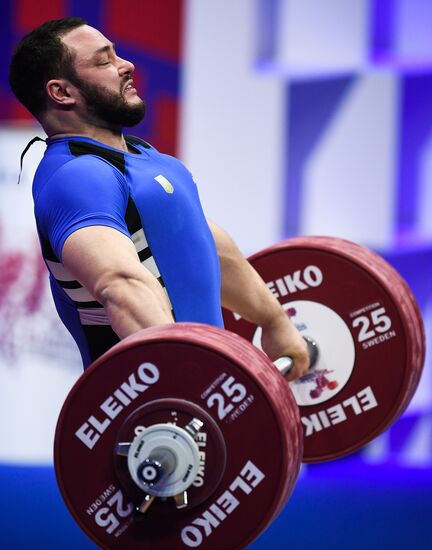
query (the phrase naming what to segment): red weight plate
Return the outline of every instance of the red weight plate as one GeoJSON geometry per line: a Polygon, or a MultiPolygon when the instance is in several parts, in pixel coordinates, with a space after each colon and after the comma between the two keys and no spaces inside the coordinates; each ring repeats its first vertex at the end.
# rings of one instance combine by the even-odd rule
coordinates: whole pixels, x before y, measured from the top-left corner
{"type": "MultiPolygon", "coordinates": [[[[249,260],[279,300],[300,331],[316,340],[320,349],[320,358],[317,365],[303,378],[290,384],[298,404],[305,435],[304,462],[314,462],[341,457],[362,447],[391,425],[403,412],[415,392],[424,363],[425,343],[423,323],[415,300],[405,281],[386,261],[368,249],[345,240],[327,237],[294,238],[253,255],[249,260]]],[[[225,310],[224,315],[226,328],[260,346],[260,329],[225,310]]]]}
{"type": "Polygon", "coordinates": [[[207,549],[244,548],[265,529],[285,503],[296,481],[302,454],[302,432],[296,404],[291,392],[264,354],[236,335],[205,325],[180,323],[146,330],[124,340],[112,348],[86,371],[72,389],[62,409],[57,426],[55,442],[55,467],[60,490],[70,511],[80,526],[96,544],[105,549],[167,549],[199,546],[207,549]],[[224,464],[215,472],[204,472],[205,495],[199,488],[190,488],[192,501],[188,508],[176,510],[172,498],[155,502],[138,522],[134,518],[133,509],[139,502],[133,489],[124,480],[122,458],[114,454],[115,445],[124,437],[129,440],[136,423],[165,420],[168,412],[176,416],[181,427],[190,415],[211,419],[204,428],[211,442],[211,452],[219,456],[207,457],[209,469],[218,459],[224,464]]]}

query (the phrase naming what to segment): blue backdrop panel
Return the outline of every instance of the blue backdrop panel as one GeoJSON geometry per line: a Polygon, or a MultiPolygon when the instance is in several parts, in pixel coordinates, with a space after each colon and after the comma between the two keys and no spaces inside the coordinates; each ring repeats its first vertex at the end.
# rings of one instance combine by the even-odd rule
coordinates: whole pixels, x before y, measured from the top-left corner
{"type": "MultiPolygon", "coordinates": [[[[290,500],[280,515],[260,538],[249,547],[254,550],[266,549],[279,550],[366,550],[431,550],[431,536],[428,526],[432,512],[432,472],[428,471],[403,469],[391,467],[359,467],[358,460],[354,459],[328,464],[309,466],[306,474],[300,478],[290,500]]],[[[1,547],[8,550],[52,549],[73,550],[90,550],[98,548],[77,528],[60,498],[52,468],[27,468],[0,466],[1,547]]]]}

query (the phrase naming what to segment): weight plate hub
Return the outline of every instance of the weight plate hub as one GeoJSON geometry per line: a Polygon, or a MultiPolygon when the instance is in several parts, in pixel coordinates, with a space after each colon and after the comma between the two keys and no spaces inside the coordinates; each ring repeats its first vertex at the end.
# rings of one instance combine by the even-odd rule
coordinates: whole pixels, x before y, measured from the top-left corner
{"type": "MultiPolygon", "coordinates": [[[[178,323],[172,325],[147,329],[120,342],[94,363],[75,384],[62,409],[57,426],[55,442],[55,469],[61,493],[75,520],[94,542],[103,548],[140,549],[163,549],[196,547],[212,549],[245,547],[264,530],[284,505],[292,490],[298,474],[303,448],[302,432],[296,402],[287,384],[280,384],[280,376],[267,357],[237,335],[206,325],[178,323]],[[156,498],[144,513],[136,513],[135,507],[145,510],[152,497],[141,491],[128,475],[128,445],[147,428],[163,426],[163,438],[171,425],[183,430],[192,421],[199,429],[189,431],[201,454],[198,474],[186,492],[190,502],[186,507],[181,498],[156,498]]],[[[151,463],[157,469],[164,466],[155,460],[151,463]]]]}
{"type": "MultiPolygon", "coordinates": [[[[131,413],[119,430],[116,442],[115,449],[122,443],[132,441],[143,428],[160,425],[186,427],[196,418],[204,424],[195,437],[198,454],[197,472],[190,487],[187,488],[188,506],[192,507],[201,503],[211,496],[218,486],[226,467],[226,448],[223,435],[218,425],[213,419],[203,408],[185,400],[175,399],[158,399],[143,405],[131,413]]],[[[123,488],[132,501],[139,502],[142,498],[142,492],[137,485],[131,478],[128,467],[128,459],[115,452],[114,463],[117,476],[121,482],[123,488]]],[[[167,511],[171,514],[174,503],[169,506],[164,502],[157,500],[152,505],[152,513],[157,507],[162,515],[167,511]]],[[[178,441],[178,436],[173,432],[173,437],[178,441]]],[[[179,494],[179,490],[172,494],[179,494]]]]}
{"type": "MultiPolygon", "coordinates": [[[[412,397],[418,384],[424,362],[425,346],[423,323],[415,300],[405,281],[386,261],[368,249],[342,239],[321,237],[292,239],[264,250],[249,259],[300,331],[316,340],[320,353],[317,365],[303,377],[290,384],[299,407],[304,433],[304,462],[314,462],[341,457],[356,450],[370,441],[391,425],[405,409],[412,397]]],[[[225,310],[224,315],[226,328],[239,334],[260,347],[260,329],[225,310]]]]}

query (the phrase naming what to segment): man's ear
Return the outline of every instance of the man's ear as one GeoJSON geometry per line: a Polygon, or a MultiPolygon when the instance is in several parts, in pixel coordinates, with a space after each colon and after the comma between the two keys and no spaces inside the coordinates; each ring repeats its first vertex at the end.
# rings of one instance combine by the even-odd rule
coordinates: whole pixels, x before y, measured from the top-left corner
{"type": "Polygon", "coordinates": [[[48,81],[46,85],[46,91],[49,98],[53,101],[59,105],[68,106],[75,104],[76,100],[74,96],[74,89],[67,80],[61,79],[53,79],[48,81]]]}

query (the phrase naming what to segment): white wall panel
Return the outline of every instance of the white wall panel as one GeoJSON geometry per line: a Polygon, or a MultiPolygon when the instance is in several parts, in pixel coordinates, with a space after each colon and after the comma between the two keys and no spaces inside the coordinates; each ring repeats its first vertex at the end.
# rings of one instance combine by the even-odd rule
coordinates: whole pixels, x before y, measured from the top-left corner
{"type": "Polygon", "coordinates": [[[396,112],[398,100],[398,81],[393,75],[384,73],[371,73],[357,79],[319,141],[305,168],[301,234],[327,234],[346,238],[372,246],[383,248],[391,244],[393,235],[395,190],[395,157],[397,149],[397,139],[396,112]]]}
{"type": "Polygon", "coordinates": [[[369,0],[328,0],[324,2],[320,0],[280,0],[280,15],[278,31],[277,63],[291,73],[309,73],[320,74],[325,71],[355,70],[363,66],[368,56],[368,50],[369,30],[368,26],[369,12],[369,0]]]}
{"type": "Polygon", "coordinates": [[[280,239],[281,217],[281,184],[284,102],[283,83],[272,75],[260,73],[255,67],[256,38],[255,3],[248,0],[190,0],[187,4],[184,63],[181,137],[181,156],[192,172],[198,184],[207,215],[230,233],[245,253],[255,251],[280,239]]]}

